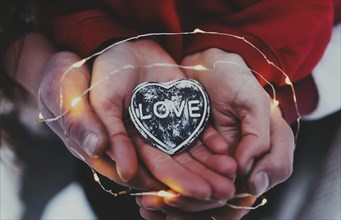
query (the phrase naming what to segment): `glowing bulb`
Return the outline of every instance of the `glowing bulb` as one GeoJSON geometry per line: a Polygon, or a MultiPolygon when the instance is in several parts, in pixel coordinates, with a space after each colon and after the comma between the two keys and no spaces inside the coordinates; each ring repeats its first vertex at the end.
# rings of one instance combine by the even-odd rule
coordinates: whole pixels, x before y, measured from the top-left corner
{"type": "Polygon", "coordinates": [[[162,190],[161,190],[157,192],[157,196],[162,197],[166,197],[171,198],[179,196],[179,194],[175,194],[162,190]]]}
{"type": "Polygon", "coordinates": [[[100,182],[99,178],[96,172],[93,172],[93,176],[95,181],[98,182],[100,182]]]}
{"type": "Polygon", "coordinates": [[[37,118],[36,119],[36,123],[40,123],[44,121],[44,118],[42,114],[40,113],[39,113],[37,118]]]}
{"type": "Polygon", "coordinates": [[[277,107],[279,105],[279,101],[275,99],[273,101],[273,107],[277,107]]]}
{"type": "Polygon", "coordinates": [[[200,64],[199,65],[193,66],[193,67],[194,70],[203,71],[208,69],[204,66],[200,64]]]}
{"type": "Polygon", "coordinates": [[[206,33],[204,31],[198,28],[197,28],[192,32],[195,33],[206,33]]]}
{"type": "Polygon", "coordinates": [[[78,97],[74,98],[71,102],[71,106],[74,107],[81,101],[81,97],[78,97]]]}
{"type": "Polygon", "coordinates": [[[265,198],[263,198],[261,203],[260,206],[262,206],[266,204],[267,203],[267,199],[265,198]]]}
{"type": "Polygon", "coordinates": [[[292,83],[288,76],[285,78],[285,83],[288,85],[292,85],[292,83]]]}

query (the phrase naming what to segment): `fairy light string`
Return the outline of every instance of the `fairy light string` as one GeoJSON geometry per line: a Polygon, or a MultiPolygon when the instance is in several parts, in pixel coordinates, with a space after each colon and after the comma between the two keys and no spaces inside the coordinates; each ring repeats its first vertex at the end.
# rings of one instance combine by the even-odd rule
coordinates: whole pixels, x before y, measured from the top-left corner
{"type": "MultiPolygon", "coordinates": [[[[123,43],[143,38],[161,36],[193,35],[197,34],[216,35],[231,37],[242,41],[247,44],[259,53],[263,57],[266,62],[281,73],[285,79],[285,83],[291,88],[292,96],[297,117],[297,128],[295,136],[296,141],[299,132],[301,116],[298,107],[296,94],[294,86],[288,75],[283,70],[270,60],[268,58],[263,52],[244,37],[233,34],[209,31],[205,31],[200,29],[195,29],[194,31],[184,32],[147,33],[131,37],[114,43],[100,51],[93,54],[73,64],[65,70],[62,76],[60,84],[59,99],[60,114],[53,118],[47,118],[46,120],[40,112],[37,118],[36,122],[45,122],[47,123],[60,120],[64,121],[64,116],[71,110],[69,109],[63,110],[63,83],[66,76],[74,69],[79,68],[91,59],[102,54],[108,50],[123,43]]],[[[188,66],[166,63],[155,63],[147,65],[140,65],[136,66],[129,64],[113,70],[105,75],[107,76],[95,82],[85,90],[83,91],[81,95],[72,99],[70,104],[71,108],[75,108],[85,95],[115,74],[126,70],[140,68],[148,69],[157,67],[178,68],[199,71],[207,71],[215,69],[217,65],[235,65],[248,70],[258,76],[268,85],[269,85],[272,91],[272,106],[275,107],[279,105],[279,101],[277,100],[275,87],[260,73],[254,70],[234,62],[222,60],[218,60],[211,66],[205,66],[201,64],[193,66],[188,66]]],[[[94,180],[98,183],[103,190],[116,197],[122,195],[138,196],[145,195],[152,195],[162,197],[180,196],[180,194],[173,194],[163,190],[159,191],[132,193],[130,189],[118,192],[114,192],[110,189],[105,188],[95,170],[86,162],[84,157],[77,152],[74,148],[70,147],[71,151],[72,151],[89,166],[92,171],[94,180]]],[[[249,207],[245,206],[239,206],[227,203],[225,205],[231,208],[238,209],[245,209],[252,210],[264,205],[267,201],[264,197],[258,205],[249,207]]],[[[236,199],[249,197],[254,195],[244,193],[242,194],[237,194],[232,198],[236,199]]],[[[64,132],[68,146],[68,135],[66,131],[64,132]]],[[[215,218],[211,216],[213,220],[215,218]]]]}

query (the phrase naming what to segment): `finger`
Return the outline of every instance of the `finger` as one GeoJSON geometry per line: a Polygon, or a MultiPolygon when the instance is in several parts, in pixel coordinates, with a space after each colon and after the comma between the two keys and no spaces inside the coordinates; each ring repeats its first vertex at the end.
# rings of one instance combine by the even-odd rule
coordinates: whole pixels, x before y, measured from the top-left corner
{"type": "Polygon", "coordinates": [[[252,169],[256,159],[261,156],[269,150],[270,146],[270,103],[268,97],[260,98],[259,97],[264,97],[260,94],[258,98],[253,99],[258,101],[254,103],[249,103],[249,110],[238,109],[238,116],[241,120],[241,138],[240,142],[237,147],[235,153],[235,157],[238,163],[240,175],[245,175],[249,174],[252,169]]]}
{"type": "Polygon", "coordinates": [[[104,123],[109,135],[110,141],[110,146],[106,152],[110,157],[110,158],[116,162],[118,172],[120,176],[123,180],[127,182],[131,180],[136,174],[137,170],[137,158],[135,150],[133,144],[129,138],[123,122],[123,108],[121,104],[122,100],[116,99],[112,101],[106,100],[102,97],[98,97],[105,91],[94,90],[90,97],[91,97],[91,104],[93,105],[96,112],[104,123]]]}
{"type": "MultiPolygon", "coordinates": [[[[163,189],[166,187],[158,181],[153,177],[150,174],[141,164],[138,169],[137,174],[135,178],[128,182],[122,181],[116,170],[116,164],[105,155],[97,156],[99,157],[90,157],[76,142],[69,138],[65,138],[65,133],[63,129],[58,122],[54,121],[48,123],[56,134],[62,139],[69,150],[73,155],[87,164],[99,173],[104,176],[112,180],[121,185],[134,188],[134,189],[145,190],[147,191],[153,189],[163,189]]],[[[52,113],[46,108],[43,109],[45,119],[54,117],[52,113]]]]}
{"type": "Polygon", "coordinates": [[[138,153],[142,160],[145,164],[148,169],[157,179],[165,184],[170,188],[179,193],[185,195],[200,199],[205,199],[211,197],[211,188],[209,184],[202,178],[195,174],[191,172],[185,168],[171,157],[145,143],[141,137],[135,137],[133,139],[137,147],[138,153]]]}
{"type": "MultiPolygon", "coordinates": [[[[242,219],[242,217],[246,215],[250,210],[244,209],[238,209],[232,208],[228,206],[224,206],[224,207],[212,210],[205,212],[206,216],[210,216],[211,219],[221,220],[232,219],[242,219]]],[[[256,197],[247,197],[249,198],[244,198],[235,203],[233,203],[233,205],[238,206],[251,207],[254,203],[256,199],[256,197]]],[[[228,203],[230,203],[229,200],[228,203]]]]}
{"type": "Polygon", "coordinates": [[[136,83],[135,81],[136,76],[130,71],[123,71],[114,77],[107,75],[118,67],[107,60],[102,60],[96,61],[101,57],[97,58],[93,68],[92,79],[92,84],[98,86],[95,86],[90,94],[90,102],[98,116],[103,122],[108,133],[110,145],[106,152],[112,160],[116,162],[118,172],[121,178],[122,179],[127,182],[133,178],[137,171],[137,156],[133,144],[129,138],[123,122],[123,116],[128,101],[127,94],[131,94],[133,87],[136,83]],[[103,80],[108,76],[108,80],[103,80]]]}
{"type": "Polygon", "coordinates": [[[166,214],[165,214],[160,211],[152,211],[145,209],[141,207],[140,208],[140,213],[143,218],[147,220],[165,220],[166,218],[166,214]]]}
{"type": "Polygon", "coordinates": [[[164,198],[164,202],[168,205],[175,208],[178,208],[185,211],[191,212],[195,212],[207,210],[224,206],[226,204],[226,200],[210,200],[206,201],[198,200],[192,198],[180,196],[178,197],[169,197],[164,198]]]}
{"type": "MultiPolygon", "coordinates": [[[[48,124],[51,128],[64,142],[69,151],[76,157],[84,162],[101,174],[114,181],[120,184],[124,183],[119,177],[116,170],[116,166],[114,162],[103,157],[91,157],[71,138],[66,138],[64,130],[61,126],[57,121],[48,122],[48,124]]],[[[44,118],[53,118],[54,116],[45,105],[41,101],[40,108],[43,113],[44,118]]],[[[147,181],[148,186],[153,185],[147,181]]],[[[145,173],[140,175],[146,175],[145,173]]]]}
{"type": "Polygon", "coordinates": [[[233,184],[231,180],[216,173],[212,171],[200,163],[199,163],[193,159],[190,155],[184,153],[180,153],[182,154],[180,155],[175,156],[175,160],[177,161],[184,167],[193,173],[194,173],[201,177],[208,182],[212,189],[212,198],[231,198],[234,193],[235,189],[233,184]]]}
{"type": "MultiPolygon", "coordinates": [[[[188,152],[182,152],[172,157],[176,160],[176,161],[192,173],[196,174],[205,180],[211,186],[212,190],[212,198],[229,198],[233,196],[235,189],[233,182],[228,178],[218,174],[215,172],[209,169],[204,165],[191,156],[188,152]]],[[[198,143],[191,151],[196,148],[204,148],[200,142],[196,142],[198,143]]],[[[200,157],[199,153],[197,153],[197,157],[200,157]]]]}
{"type": "Polygon", "coordinates": [[[215,129],[211,126],[207,126],[200,138],[204,145],[208,147],[208,149],[217,154],[227,154],[228,152],[228,144],[222,135],[215,129]]]}
{"type": "Polygon", "coordinates": [[[81,94],[89,87],[90,77],[88,69],[84,66],[72,69],[65,74],[65,70],[80,59],[72,53],[58,53],[51,62],[56,62],[50,64],[51,69],[47,70],[49,75],[44,81],[40,90],[41,100],[49,111],[55,116],[60,116],[65,111],[69,112],[59,120],[61,126],[70,139],[73,139],[88,155],[93,156],[101,154],[107,145],[108,141],[104,126],[93,111],[88,102],[87,95],[81,97],[81,94]],[[77,103],[73,102],[75,98],[79,98],[77,103]],[[61,111],[60,104],[61,100],[63,109],[61,111]],[[62,97],[60,97],[60,88],[61,90],[62,97]]]}
{"type": "Polygon", "coordinates": [[[68,148],[69,150],[73,155],[81,160],[98,172],[102,175],[116,182],[120,184],[124,181],[121,181],[117,172],[115,168],[115,163],[104,156],[96,157],[96,158],[88,156],[79,145],[75,142],[71,140],[68,143],[68,148]]]}
{"type": "Polygon", "coordinates": [[[108,178],[121,185],[140,190],[148,191],[151,190],[162,189],[166,187],[149,174],[142,165],[139,168],[136,175],[133,179],[128,182],[123,181],[120,177],[116,169],[116,165],[114,161],[112,161],[106,154],[96,157],[96,158],[88,156],[83,150],[75,141],[69,140],[67,146],[70,151],[73,155],[81,160],[102,175],[108,178]]]}
{"type": "Polygon", "coordinates": [[[195,144],[188,149],[189,154],[196,160],[200,162],[208,168],[217,173],[223,175],[227,177],[233,177],[236,175],[237,165],[235,160],[231,157],[227,155],[212,154],[208,149],[209,148],[205,146],[199,141],[198,140],[195,144]]]}
{"type": "Polygon", "coordinates": [[[140,206],[148,210],[160,210],[164,208],[165,206],[165,204],[162,198],[163,197],[155,196],[151,196],[145,195],[147,196],[143,196],[141,200],[141,204],[140,206]]]}
{"type": "MultiPolygon", "coordinates": [[[[194,212],[201,211],[224,206],[226,204],[226,200],[206,200],[204,201],[182,196],[170,197],[164,197],[164,198],[156,196],[144,196],[138,201],[140,205],[141,206],[148,210],[171,210],[166,208],[166,205],[186,211],[194,212]]],[[[177,194],[174,191],[170,193],[177,194]]]]}
{"type": "MultiPolygon", "coordinates": [[[[151,147],[143,141],[137,133],[135,129],[130,132],[132,135],[132,139],[136,141],[136,146],[143,146],[145,150],[155,151],[155,156],[158,153],[160,159],[152,158],[158,163],[160,162],[169,168],[168,175],[170,171],[174,172],[173,168],[181,166],[187,169],[192,174],[197,174],[197,177],[201,177],[203,182],[210,185],[213,191],[214,195],[218,198],[227,198],[231,197],[234,193],[235,188],[233,183],[230,179],[217,174],[209,169],[203,164],[207,161],[209,165],[214,164],[213,159],[217,158],[218,156],[210,158],[212,154],[200,143],[202,142],[197,142],[196,146],[193,146],[189,149],[198,160],[197,162],[194,157],[193,159],[188,153],[184,152],[172,157],[176,160],[175,161],[167,155],[151,147]],[[202,165],[200,161],[203,163],[202,165]]],[[[225,158],[228,160],[220,159],[216,165],[220,165],[224,168],[219,168],[220,170],[225,171],[230,169],[235,171],[236,163],[229,157],[225,155],[221,155],[220,158],[225,158]]],[[[189,181],[197,184],[201,183],[188,178],[188,176],[176,176],[177,179],[176,184],[186,184],[186,188],[181,187],[182,191],[186,191],[186,189],[192,191],[196,185],[188,185],[189,181]]],[[[153,171],[161,172],[160,167],[154,164],[153,167],[155,170],[153,171]]],[[[168,172],[163,172],[162,178],[165,179],[168,172]]],[[[174,188],[174,184],[169,186],[166,182],[165,184],[172,188],[179,192],[179,191],[174,188]]],[[[154,176],[157,174],[151,171],[154,176]]],[[[158,177],[157,177],[160,181],[164,181],[158,177]]],[[[189,194],[189,196],[194,196],[196,195],[189,194]]],[[[145,162],[149,163],[150,161],[145,162]]]]}
{"type": "Polygon", "coordinates": [[[290,127],[284,120],[280,114],[279,109],[274,109],[271,119],[271,148],[269,152],[262,158],[257,162],[249,178],[249,188],[251,192],[256,195],[260,195],[270,188],[284,181],[291,175],[293,167],[293,163],[294,149],[295,146],[293,133],[290,127]]]}

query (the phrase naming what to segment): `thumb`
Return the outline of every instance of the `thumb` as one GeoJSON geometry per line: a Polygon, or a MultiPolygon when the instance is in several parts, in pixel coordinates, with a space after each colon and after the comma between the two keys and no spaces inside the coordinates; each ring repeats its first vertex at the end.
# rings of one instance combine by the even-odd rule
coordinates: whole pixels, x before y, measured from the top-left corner
{"type": "MultiPolygon", "coordinates": [[[[65,135],[58,135],[65,138],[64,142],[67,143],[69,139],[77,143],[90,156],[95,156],[101,154],[107,146],[108,140],[105,128],[93,110],[88,101],[88,94],[81,94],[88,88],[90,81],[90,76],[89,71],[86,66],[83,66],[72,69],[66,73],[65,72],[72,64],[79,61],[79,57],[72,53],[68,52],[62,52],[53,56],[46,65],[45,71],[45,75],[40,87],[40,92],[41,108],[45,111],[47,110],[56,117],[63,115],[58,121],[58,125],[64,130],[65,135]]],[[[48,123],[50,127],[57,126],[53,123],[48,123]]]]}

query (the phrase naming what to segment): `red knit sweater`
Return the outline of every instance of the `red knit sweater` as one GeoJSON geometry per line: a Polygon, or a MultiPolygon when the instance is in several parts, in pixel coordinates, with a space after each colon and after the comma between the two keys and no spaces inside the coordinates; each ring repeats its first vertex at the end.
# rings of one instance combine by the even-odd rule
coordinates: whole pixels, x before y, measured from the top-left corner
{"type": "MultiPolygon", "coordinates": [[[[61,45],[77,52],[82,56],[87,56],[109,41],[117,41],[129,37],[152,32],[175,32],[192,31],[197,28],[207,31],[214,31],[242,36],[258,48],[273,62],[288,74],[298,91],[298,101],[301,114],[306,114],[313,110],[317,102],[317,94],[313,81],[309,75],[321,57],[330,37],[334,18],[332,1],[227,1],[220,0],[188,1],[171,0],[154,1],[67,1],[62,5],[63,9],[54,7],[52,15],[52,25],[57,42],[61,45]]],[[[223,36],[198,34],[189,36],[165,37],[159,37],[160,42],[176,61],[180,61],[185,56],[212,47],[218,48],[241,55],[250,67],[260,73],[269,81],[279,87],[278,94],[284,116],[289,123],[295,120],[296,116],[291,94],[285,84],[283,75],[277,70],[267,63],[263,56],[254,48],[239,39],[223,36]]],[[[259,83],[265,84],[261,79],[259,83]]]]}

